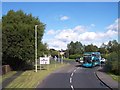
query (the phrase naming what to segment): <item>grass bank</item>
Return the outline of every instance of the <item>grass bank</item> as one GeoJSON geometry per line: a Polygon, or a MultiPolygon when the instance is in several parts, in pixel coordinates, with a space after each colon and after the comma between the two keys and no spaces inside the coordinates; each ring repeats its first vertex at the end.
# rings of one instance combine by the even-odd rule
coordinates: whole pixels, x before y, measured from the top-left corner
{"type": "Polygon", "coordinates": [[[75,59],[64,58],[64,60],[70,60],[74,61],[75,59]]]}
{"type": "Polygon", "coordinates": [[[108,75],[110,75],[115,81],[120,82],[120,76],[119,75],[111,74],[113,73],[108,73],[108,75]]]}
{"type": "Polygon", "coordinates": [[[47,76],[54,71],[64,66],[68,65],[69,64],[64,64],[56,63],[56,66],[55,63],[52,64],[44,66],[44,69],[42,70],[38,70],[38,72],[34,72],[34,70],[29,70],[24,72],[17,78],[9,84],[6,88],[33,88],[37,87],[38,84],[42,82],[43,78],[44,80],[46,76],[47,76]]]}

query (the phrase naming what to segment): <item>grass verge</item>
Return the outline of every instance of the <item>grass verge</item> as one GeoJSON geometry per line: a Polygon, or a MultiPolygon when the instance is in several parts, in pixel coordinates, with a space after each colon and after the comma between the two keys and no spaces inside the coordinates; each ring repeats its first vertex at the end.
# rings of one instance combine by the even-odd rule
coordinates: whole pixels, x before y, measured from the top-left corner
{"type": "Polygon", "coordinates": [[[109,75],[116,81],[120,82],[120,76],[110,73],[107,74],[109,75]]]}
{"type": "Polygon", "coordinates": [[[54,64],[47,65],[43,68],[46,68],[46,70],[38,70],[38,72],[34,72],[34,70],[31,70],[23,72],[20,76],[10,83],[6,88],[33,88],[37,87],[38,84],[42,82],[43,79],[45,79],[45,77],[49,75],[51,73],[57,69],[58,69],[68,64],[64,64],[56,63],[56,65],[54,64]]]}
{"type": "Polygon", "coordinates": [[[64,58],[64,60],[70,60],[74,61],[75,59],[64,58]]]}

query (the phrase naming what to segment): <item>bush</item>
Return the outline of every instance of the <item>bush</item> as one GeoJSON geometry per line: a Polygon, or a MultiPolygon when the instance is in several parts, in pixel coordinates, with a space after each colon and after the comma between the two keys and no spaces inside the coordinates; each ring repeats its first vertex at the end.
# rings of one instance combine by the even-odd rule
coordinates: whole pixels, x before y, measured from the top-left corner
{"type": "Polygon", "coordinates": [[[109,54],[101,54],[101,57],[106,59],[107,58],[109,54]]]}
{"type": "Polygon", "coordinates": [[[79,58],[83,55],[77,54],[73,54],[75,55],[71,55],[70,54],[69,59],[74,59],[79,58]]]}
{"type": "Polygon", "coordinates": [[[109,72],[114,73],[112,74],[117,74],[118,76],[119,72],[118,67],[119,66],[118,53],[114,52],[112,53],[110,53],[107,57],[107,62],[105,66],[105,69],[109,72]]]}

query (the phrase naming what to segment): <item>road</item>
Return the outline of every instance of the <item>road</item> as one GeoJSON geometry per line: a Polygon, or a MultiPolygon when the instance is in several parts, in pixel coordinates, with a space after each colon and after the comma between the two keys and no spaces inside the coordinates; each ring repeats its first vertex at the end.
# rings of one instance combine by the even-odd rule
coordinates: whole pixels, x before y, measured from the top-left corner
{"type": "Polygon", "coordinates": [[[78,89],[79,90],[81,88],[89,88],[93,89],[94,88],[96,90],[97,88],[101,88],[104,89],[109,90],[105,85],[101,83],[97,77],[96,78],[95,72],[98,67],[92,68],[86,68],[82,67],[78,64],[75,62],[69,62],[70,64],[69,66],[62,68],[49,75],[41,84],[39,84],[37,88],[54,88],[52,89],[57,88],[63,88],[63,90],[66,89],[74,90],[78,89]]]}

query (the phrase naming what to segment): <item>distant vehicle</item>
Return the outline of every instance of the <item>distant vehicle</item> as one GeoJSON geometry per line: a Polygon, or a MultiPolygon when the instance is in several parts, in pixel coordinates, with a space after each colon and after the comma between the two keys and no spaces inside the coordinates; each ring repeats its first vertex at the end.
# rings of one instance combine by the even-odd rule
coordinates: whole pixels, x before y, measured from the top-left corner
{"type": "Polygon", "coordinates": [[[75,61],[78,62],[80,61],[80,58],[76,58],[75,61]]]}
{"type": "Polygon", "coordinates": [[[76,58],[75,61],[79,63],[83,63],[83,57],[79,57],[81,58],[76,58]]]}
{"type": "Polygon", "coordinates": [[[101,64],[104,64],[107,60],[104,58],[103,58],[100,60],[101,64]]]}
{"type": "Polygon", "coordinates": [[[101,56],[100,52],[85,52],[83,56],[83,62],[82,66],[85,67],[93,67],[101,64],[101,56]]]}

